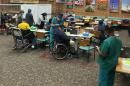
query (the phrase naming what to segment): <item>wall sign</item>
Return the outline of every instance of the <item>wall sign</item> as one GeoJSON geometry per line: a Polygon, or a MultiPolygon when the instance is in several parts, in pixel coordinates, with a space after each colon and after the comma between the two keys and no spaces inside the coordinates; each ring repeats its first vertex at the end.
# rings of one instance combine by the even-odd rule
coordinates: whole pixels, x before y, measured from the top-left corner
{"type": "Polygon", "coordinates": [[[119,0],[110,0],[109,5],[110,12],[118,12],[119,6],[119,0]]]}
{"type": "Polygon", "coordinates": [[[84,0],[75,0],[74,3],[75,6],[83,6],[84,4],[84,0]]]}

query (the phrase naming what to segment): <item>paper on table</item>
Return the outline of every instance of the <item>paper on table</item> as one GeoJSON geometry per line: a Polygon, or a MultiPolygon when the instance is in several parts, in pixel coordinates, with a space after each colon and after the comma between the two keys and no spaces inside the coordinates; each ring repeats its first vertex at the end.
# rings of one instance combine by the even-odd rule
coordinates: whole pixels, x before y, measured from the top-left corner
{"type": "Polygon", "coordinates": [[[43,29],[37,29],[36,32],[49,32],[43,29]]]}
{"type": "Polygon", "coordinates": [[[126,59],[125,64],[126,64],[130,65],[130,59],[126,59]]]}
{"type": "Polygon", "coordinates": [[[91,27],[86,27],[85,29],[89,30],[93,30],[95,28],[91,27]]]}

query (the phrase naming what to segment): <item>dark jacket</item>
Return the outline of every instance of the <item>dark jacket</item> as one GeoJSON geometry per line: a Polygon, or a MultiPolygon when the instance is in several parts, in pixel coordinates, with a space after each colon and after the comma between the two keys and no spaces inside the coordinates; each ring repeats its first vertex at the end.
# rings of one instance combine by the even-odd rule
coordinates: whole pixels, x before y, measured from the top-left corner
{"type": "Polygon", "coordinates": [[[57,43],[59,43],[68,44],[68,43],[70,39],[62,30],[56,29],[55,30],[55,39],[57,43]]]}
{"type": "Polygon", "coordinates": [[[29,25],[32,26],[34,22],[33,17],[34,16],[30,13],[27,13],[26,16],[26,20],[29,25]]]}

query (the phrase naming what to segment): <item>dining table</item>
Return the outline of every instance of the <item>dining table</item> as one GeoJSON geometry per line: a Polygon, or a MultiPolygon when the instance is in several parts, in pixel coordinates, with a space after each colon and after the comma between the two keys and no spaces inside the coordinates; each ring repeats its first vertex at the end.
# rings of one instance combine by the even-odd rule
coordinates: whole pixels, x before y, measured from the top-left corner
{"type": "MultiPolygon", "coordinates": [[[[116,67],[116,72],[118,72],[126,74],[130,74],[130,67],[126,67],[124,66],[126,61],[129,59],[130,61],[130,58],[123,58],[119,57],[118,61],[118,65],[116,67]]],[[[130,66],[130,65],[129,64],[129,66],[130,66]]]]}

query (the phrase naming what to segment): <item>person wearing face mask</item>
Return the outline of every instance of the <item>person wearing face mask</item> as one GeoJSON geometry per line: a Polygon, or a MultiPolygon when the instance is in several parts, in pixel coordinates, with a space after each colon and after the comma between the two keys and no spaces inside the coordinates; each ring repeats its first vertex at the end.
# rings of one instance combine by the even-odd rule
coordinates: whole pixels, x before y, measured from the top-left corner
{"type": "Polygon", "coordinates": [[[118,63],[118,58],[120,55],[122,46],[122,42],[119,38],[114,35],[114,29],[116,28],[110,27],[110,28],[108,27],[106,31],[109,36],[108,38],[104,40],[100,47],[97,46],[97,51],[99,54],[98,59],[97,57],[97,61],[99,65],[99,79],[98,86],[113,86],[114,82],[115,72],[116,66],[118,63]]]}
{"type": "Polygon", "coordinates": [[[62,31],[64,29],[63,25],[64,21],[63,19],[63,15],[64,14],[60,13],[58,15],[52,18],[52,20],[51,24],[52,24],[50,28],[50,48],[52,49],[54,45],[54,39],[55,29],[61,28],[62,31]],[[60,26],[60,27],[59,28],[59,26],[60,26]]]}

